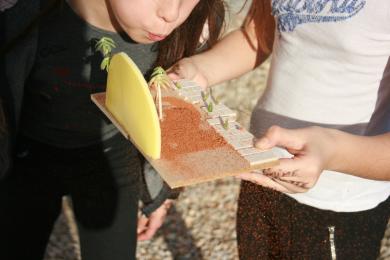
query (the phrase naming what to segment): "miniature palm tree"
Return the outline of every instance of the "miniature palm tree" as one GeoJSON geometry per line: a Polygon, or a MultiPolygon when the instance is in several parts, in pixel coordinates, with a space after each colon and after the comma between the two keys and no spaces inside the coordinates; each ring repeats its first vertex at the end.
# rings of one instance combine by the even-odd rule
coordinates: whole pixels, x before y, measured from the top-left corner
{"type": "Polygon", "coordinates": [[[212,95],[211,88],[207,91],[201,91],[201,96],[203,101],[206,108],[209,113],[213,112],[214,106],[213,101],[216,102],[215,100],[216,100],[212,95]],[[208,100],[210,95],[212,100],[209,103],[208,100]]]}
{"type": "Polygon", "coordinates": [[[108,73],[111,56],[112,49],[116,47],[115,43],[111,38],[107,37],[103,37],[96,43],[95,47],[97,51],[100,51],[103,56],[103,59],[101,63],[100,67],[102,70],[106,70],[108,73]]]}
{"type": "Polygon", "coordinates": [[[156,94],[155,101],[160,121],[161,120],[163,119],[162,110],[162,97],[161,88],[167,89],[168,88],[173,88],[171,79],[168,76],[166,72],[162,67],[159,66],[154,69],[149,82],[149,87],[155,90],[156,94]]]}
{"type": "Polygon", "coordinates": [[[210,101],[207,105],[207,111],[210,113],[212,113],[214,108],[212,101],[211,103],[210,101]]]}
{"type": "Polygon", "coordinates": [[[176,82],[174,83],[177,89],[182,89],[182,84],[180,82],[176,82]]]}
{"type": "Polygon", "coordinates": [[[218,105],[220,102],[218,98],[214,96],[214,94],[212,89],[210,86],[209,91],[211,98],[216,105],[218,105]]]}
{"type": "Polygon", "coordinates": [[[225,130],[228,130],[229,128],[229,119],[227,118],[223,119],[220,115],[219,118],[219,119],[222,126],[225,130]]]}
{"type": "Polygon", "coordinates": [[[210,95],[210,92],[206,91],[201,91],[201,96],[204,103],[207,103],[207,101],[210,95]]]}

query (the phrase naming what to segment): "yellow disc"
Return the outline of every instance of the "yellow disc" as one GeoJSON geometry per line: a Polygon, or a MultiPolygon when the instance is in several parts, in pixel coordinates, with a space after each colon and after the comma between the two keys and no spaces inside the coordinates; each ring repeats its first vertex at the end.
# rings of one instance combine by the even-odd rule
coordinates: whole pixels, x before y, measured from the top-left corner
{"type": "Polygon", "coordinates": [[[156,108],[151,94],[148,85],[139,69],[126,53],[121,52],[113,56],[110,63],[107,82],[106,99],[106,107],[115,118],[123,127],[137,147],[143,153],[153,159],[159,159],[161,151],[161,131],[156,108]]]}

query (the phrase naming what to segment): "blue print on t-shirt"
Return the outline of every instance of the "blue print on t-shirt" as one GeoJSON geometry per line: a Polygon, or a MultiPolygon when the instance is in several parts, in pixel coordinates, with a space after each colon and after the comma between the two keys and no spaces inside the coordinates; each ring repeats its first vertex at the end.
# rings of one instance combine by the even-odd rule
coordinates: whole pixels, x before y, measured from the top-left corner
{"type": "Polygon", "coordinates": [[[357,14],[366,5],[366,0],[272,0],[272,6],[273,14],[278,20],[278,30],[283,32],[288,31],[293,31],[298,25],[307,23],[335,22],[345,20],[357,14]]]}

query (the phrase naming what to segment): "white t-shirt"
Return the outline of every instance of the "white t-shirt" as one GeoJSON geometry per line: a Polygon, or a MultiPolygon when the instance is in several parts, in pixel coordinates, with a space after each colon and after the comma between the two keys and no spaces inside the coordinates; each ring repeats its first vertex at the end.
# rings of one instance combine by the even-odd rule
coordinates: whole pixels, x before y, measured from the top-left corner
{"type": "MultiPolygon", "coordinates": [[[[276,124],[292,128],[314,125],[336,128],[356,134],[376,134],[390,131],[390,0],[297,0],[293,1],[272,0],[273,11],[277,24],[272,62],[267,90],[259,101],[252,117],[252,129],[259,134],[272,124],[276,124]],[[376,107],[375,117],[370,121],[376,107]],[[379,90],[381,94],[378,99],[379,90]]],[[[319,208],[345,212],[366,210],[376,206],[390,195],[390,182],[369,180],[331,171],[324,171],[315,187],[306,193],[289,195],[302,203],[319,208]]]]}

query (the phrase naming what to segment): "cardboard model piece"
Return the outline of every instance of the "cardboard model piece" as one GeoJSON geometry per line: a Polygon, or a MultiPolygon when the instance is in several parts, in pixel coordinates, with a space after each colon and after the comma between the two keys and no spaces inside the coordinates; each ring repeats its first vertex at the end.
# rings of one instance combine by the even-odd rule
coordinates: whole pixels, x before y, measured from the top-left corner
{"type": "Polygon", "coordinates": [[[133,143],[168,184],[172,188],[180,187],[213,180],[246,172],[263,169],[275,165],[278,161],[274,150],[261,151],[253,147],[253,136],[235,121],[236,114],[227,107],[216,100],[193,82],[186,80],[181,80],[175,83],[175,88],[162,90],[162,119],[159,118],[153,97],[154,93],[150,91],[149,87],[142,74],[132,60],[124,53],[120,53],[113,56],[111,60],[108,75],[106,92],[91,95],[93,101],[109,119],[113,122],[123,135],[133,143]]]}

